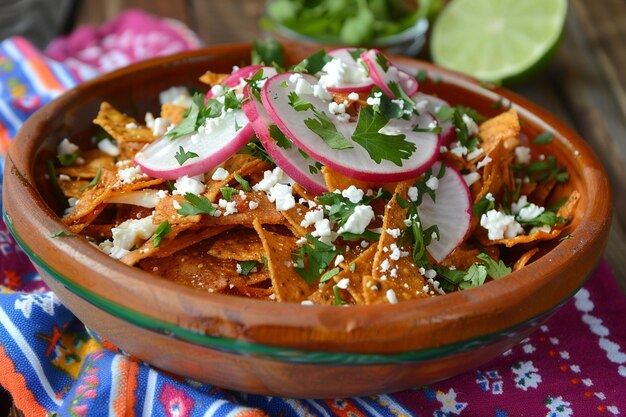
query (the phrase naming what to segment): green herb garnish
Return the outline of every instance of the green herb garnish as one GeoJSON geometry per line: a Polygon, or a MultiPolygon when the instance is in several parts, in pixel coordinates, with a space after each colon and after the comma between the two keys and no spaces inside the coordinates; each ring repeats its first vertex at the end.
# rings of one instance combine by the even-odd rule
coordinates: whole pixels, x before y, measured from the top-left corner
{"type": "Polygon", "coordinates": [[[333,260],[340,252],[332,246],[324,243],[312,236],[311,234],[307,234],[306,238],[309,243],[303,245],[292,253],[292,258],[295,264],[294,269],[308,284],[311,284],[323,273],[333,260]]]}
{"type": "Polygon", "coordinates": [[[158,247],[160,245],[162,238],[171,232],[172,230],[171,226],[167,220],[166,220],[159,224],[159,225],[154,234],[153,240],[152,242],[154,247],[158,247]]]}
{"type": "Polygon", "coordinates": [[[94,178],[93,177],[92,181],[80,188],[80,191],[84,191],[88,188],[95,186],[99,181],[101,174],[102,167],[99,167],[94,178]]]}
{"type": "Polygon", "coordinates": [[[242,275],[246,275],[246,276],[257,266],[258,262],[253,260],[251,261],[239,261],[238,264],[240,268],[240,274],[242,275]]]}
{"type": "Polygon", "coordinates": [[[236,173],[234,173],[234,177],[236,181],[240,184],[243,190],[248,192],[252,190],[250,186],[248,181],[243,178],[240,174],[236,173]]]}
{"type": "Polygon", "coordinates": [[[197,153],[185,151],[183,147],[179,145],[179,148],[176,154],[175,153],[175,157],[178,163],[182,166],[186,161],[190,159],[200,157],[197,153]]]}
{"type": "Polygon", "coordinates": [[[199,214],[203,214],[214,215],[217,209],[213,205],[209,199],[204,196],[196,195],[192,193],[185,193],[184,198],[189,202],[182,202],[181,207],[177,212],[181,215],[186,216],[199,214]]]}

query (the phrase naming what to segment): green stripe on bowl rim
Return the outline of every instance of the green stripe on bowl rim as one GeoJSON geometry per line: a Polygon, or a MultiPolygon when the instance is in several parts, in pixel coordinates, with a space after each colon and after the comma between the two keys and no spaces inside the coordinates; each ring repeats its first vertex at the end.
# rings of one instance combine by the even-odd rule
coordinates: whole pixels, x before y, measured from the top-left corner
{"type": "Polygon", "coordinates": [[[106,313],[144,329],[189,343],[232,354],[255,357],[282,362],[304,364],[341,365],[384,365],[417,363],[440,358],[461,352],[469,351],[512,336],[541,322],[573,296],[580,287],[553,308],[522,323],[499,332],[440,347],[392,354],[377,354],[344,352],[312,351],[280,347],[223,337],[203,334],[142,314],[103,298],[61,274],[41,259],[24,241],[17,233],[12,222],[2,204],[2,213],[5,223],[15,239],[30,260],[73,293],[106,313]]]}

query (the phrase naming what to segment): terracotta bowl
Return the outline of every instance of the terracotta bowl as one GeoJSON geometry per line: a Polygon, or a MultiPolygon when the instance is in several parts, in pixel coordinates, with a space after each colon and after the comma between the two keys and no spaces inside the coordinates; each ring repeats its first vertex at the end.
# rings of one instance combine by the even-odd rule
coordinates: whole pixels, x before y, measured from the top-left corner
{"type": "MultiPolygon", "coordinates": [[[[422,62],[397,58],[407,68],[427,71],[432,80],[423,83],[422,90],[436,93],[453,103],[465,103],[488,115],[497,114],[492,105],[500,100],[515,107],[523,122],[523,132],[531,138],[543,131],[555,132],[555,140],[543,148],[566,166],[571,178],[561,191],[580,190],[582,197],[568,231],[571,238],[546,245],[540,258],[519,271],[478,288],[429,299],[390,305],[360,306],[345,308],[283,304],[205,293],[175,284],[112,259],[82,238],[50,238],[51,234],[63,229],[53,192],[46,179],[46,160],[54,158],[56,146],[64,137],[87,140],[94,132],[93,119],[103,99],[126,112],[140,117],[147,111],[158,111],[158,92],[174,85],[199,86],[197,78],[208,69],[228,73],[234,65],[247,64],[250,54],[249,45],[210,48],[140,63],[84,84],[68,92],[33,115],[23,127],[9,151],[5,171],[4,197],[5,221],[55,293],[90,329],[130,354],[159,368],[200,381],[245,392],[297,397],[342,397],[395,391],[437,381],[470,370],[504,352],[532,332],[581,287],[601,257],[607,238],[611,215],[610,189],[603,167],[585,142],[569,128],[535,105],[504,89],[487,89],[469,79],[422,62]]],[[[291,61],[298,60],[297,53],[290,53],[291,61]]]]}

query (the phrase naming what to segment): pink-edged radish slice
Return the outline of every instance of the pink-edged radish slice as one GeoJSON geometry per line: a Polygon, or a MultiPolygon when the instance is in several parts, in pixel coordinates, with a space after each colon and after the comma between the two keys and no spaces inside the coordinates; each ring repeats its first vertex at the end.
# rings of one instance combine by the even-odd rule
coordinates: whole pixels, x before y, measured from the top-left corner
{"type": "Polygon", "coordinates": [[[407,96],[411,96],[418,91],[418,83],[416,79],[406,72],[400,69],[387,59],[381,52],[376,49],[371,49],[361,54],[361,58],[365,63],[369,69],[369,75],[375,84],[389,97],[396,98],[396,96],[390,88],[390,83],[396,83],[400,86],[407,96]]]}
{"type": "MultiPolygon", "coordinates": [[[[433,238],[427,247],[427,251],[437,262],[441,262],[461,244],[471,229],[472,211],[472,201],[470,191],[462,175],[454,168],[446,165],[444,176],[437,181],[433,180],[434,184],[438,182],[435,190],[435,202],[428,194],[423,195],[421,204],[417,207],[417,211],[424,230],[434,225],[438,226],[439,234],[439,240],[433,238]]],[[[432,167],[432,179],[440,172],[441,162],[436,162],[432,167]]]]}
{"type": "MultiPolygon", "coordinates": [[[[423,93],[420,92],[411,97],[415,104],[419,113],[426,111],[436,115],[442,106],[450,106],[448,102],[438,97],[423,93]]],[[[441,145],[447,146],[456,139],[456,132],[454,124],[451,120],[446,120],[442,122],[438,121],[441,128],[440,137],[441,135],[441,145]]]]}
{"type": "MultiPolygon", "coordinates": [[[[241,84],[243,79],[251,78],[258,70],[263,67],[260,65],[250,65],[240,68],[239,68],[232,72],[219,86],[225,85],[230,88],[234,88],[241,84]]],[[[206,99],[211,99],[216,98],[215,90],[212,88],[208,90],[206,95],[206,99]]]]}
{"type": "MultiPolygon", "coordinates": [[[[244,100],[242,109],[248,118],[257,136],[270,156],[277,165],[294,180],[314,195],[318,195],[328,191],[323,176],[319,170],[315,165],[315,160],[310,157],[306,158],[292,141],[286,138],[290,145],[288,148],[279,146],[277,142],[270,134],[270,128],[274,123],[267,113],[261,102],[257,100],[251,92],[249,86],[244,87],[244,100]]],[[[277,71],[272,67],[263,67],[263,77],[275,75],[277,71]]]]}
{"type": "Polygon", "coordinates": [[[223,162],[235,153],[253,137],[254,131],[245,114],[241,109],[224,112],[219,118],[207,119],[204,128],[200,128],[198,132],[188,134],[172,140],[166,136],[161,137],[137,153],[134,159],[135,163],[140,166],[142,171],[154,178],[169,179],[174,179],[184,176],[194,176],[210,170],[223,162]],[[194,153],[199,156],[189,158],[181,166],[175,156],[179,152],[181,146],[185,153],[194,153]]]}
{"type": "Polygon", "coordinates": [[[355,60],[353,53],[360,50],[356,48],[339,48],[328,52],[328,55],[334,59],[326,65],[320,78],[320,84],[325,86],[328,91],[332,92],[348,94],[352,92],[359,93],[368,93],[374,87],[374,83],[361,63],[355,60]]]}
{"type": "Polygon", "coordinates": [[[432,165],[438,157],[439,149],[439,139],[437,134],[426,132],[413,132],[413,122],[398,119],[390,130],[405,135],[405,140],[414,144],[417,149],[406,159],[402,160],[402,165],[398,166],[392,162],[384,159],[379,163],[372,160],[366,149],[351,139],[356,127],[355,121],[345,122],[328,110],[330,102],[319,98],[312,94],[300,93],[299,97],[313,106],[317,111],[325,114],[339,133],[353,146],[347,149],[333,149],[319,136],[305,124],[305,120],[310,119],[318,120],[312,109],[297,111],[290,105],[289,94],[296,91],[296,83],[313,86],[318,81],[315,77],[304,74],[282,73],[268,79],[261,91],[262,102],[271,118],[281,131],[300,148],[315,159],[324,164],[351,178],[366,181],[393,182],[418,176],[432,165]]]}

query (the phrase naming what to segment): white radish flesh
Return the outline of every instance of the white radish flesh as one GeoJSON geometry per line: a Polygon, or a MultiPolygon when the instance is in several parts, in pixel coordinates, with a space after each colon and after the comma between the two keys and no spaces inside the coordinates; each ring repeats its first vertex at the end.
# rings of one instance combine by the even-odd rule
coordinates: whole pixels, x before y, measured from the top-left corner
{"type": "Polygon", "coordinates": [[[312,94],[299,94],[301,98],[312,105],[317,111],[325,113],[336,128],[353,147],[348,149],[333,149],[319,136],[305,125],[305,119],[317,119],[312,110],[297,111],[290,105],[289,94],[296,91],[296,84],[300,78],[312,86],[318,82],[314,76],[288,73],[283,73],[270,78],[265,84],[261,92],[262,101],[271,118],[283,133],[309,155],[326,165],[351,178],[367,181],[394,182],[418,176],[432,165],[437,158],[439,150],[439,136],[429,132],[412,132],[414,124],[410,121],[397,120],[393,129],[405,135],[405,140],[414,144],[416,149],[409,158],[402,161],[402,165],[398,166],[391,161],[382,160],[379,164],[372,160],[366,149],[351,139],[356,127],[356,121],[345,122],[328,110],[329,101],[321,99],[312,94]]]}
{"type": "Polygon", "coordinates": [[[372,49],[361,54],[361,57],[369,69],[369,74],[375,85],[379,87],[387,96],[394,98],[398,98],[389,87],[391,82],[399,85],[407,96],[411,96],[417,92],[418,88],[418,83],[416,79],[409,74],[395,66],[391,61],[386,61],[387,68],[384,68],[379,61],[379,59],[387,60],[377,49],[372,49]]]}
{"type": "MultiPolygon", "coordinates": [[[[324,179],[320,171],[313,173],[317,169],[315,166],[315,160],[310,157],[305,158],[294,143],[287,139],[292,146],[288,148],[280,147],[270,134],[270,126],[274,124],[261,103],[250,92],[249,86],[244,89],[245,99],[242,108],[249,120],[257,136],[270,156],[277,165],[294,180],[314,195],[318,195],[327,191],[324,179]]],[[[273,67],[264,67],[264,76],[271,75],[276,73],[273,67]]]]}
{"type": "MultiPolygon", "coordinates": [[[[436,115],[439,109],[443,106],[449,106],[449,103],[438,97],[423,93],[418,93],[411,97],[416,104],[418,111],[426,111],[436,115]]],[[[438,121],[441,128],[440,136],[441,138],[441,145],[447,146],[456,139],[456,133],[454,125],[451,120],[446,120],[444,121],[438,121]]]]}
{"type": "Polygon", "coordinates": [[[174,139],[164,136],[147,146],[143,150],[136,154],[134,161],[140,166],[143,172],[155,178],[168,179],[175,179],[185,175],[190,176],[198,175],[210,170],[223,162],[235,153],[253,137],[254,131],[243,111],[238,109],[224,112],[219,118],[207,119],[207,123],[196,132],[174,139]],[[179,151],[181,146],[186,153],[193,152],[199,156],[188,159],[181,166],[175,156],[179,151]]]}
{"type": "MultiPolygon", "coordinates": [[[[445,173],[438,183],[438,187],[434,190],[436,198],[434,202],[428,194],[423,196],[422,201],[417,210],[424,231],[435,224],[439,231],[439,240],[433,238],[427,248],[430,255],[438,262],[442,261],[461,244],[471,229],[472,211],[472,201],[470,191],[461,174],[454,168],[446,166],[445,173]]],[[[433,176],[437,175],[441,166],[441,162],[436,162],[432,167],[433,176]]]]}
{"type": "MultiPolygon", "coordinates": [[[[250,65],[237,69],[230,74],[220,85],[225,85],[230,88],[234,88],[240,85],[243,79],[251,78],[258,70],[263,67],[260,65],[250,65]]],[[[206,99],[211,99],[217,97],[213,89],[209,89],[206,95],[206,99]]]]}
{"type": "Polygon", "coordinates": [[[351,52],[358,51],[356,48],[338,48],[327,53],[334,59],[341,61],[341,65],[332,65],[335,69],[339,69],[341,73],[341,78],[337,77],[332,77],[328,74],[322,76],[321,81],[330,92],[343,93],[348,94],[352,92],[359,93],[368,93],[374,86],[372,79],[368,76],[363,65],[355,60],[351,52]]]}

